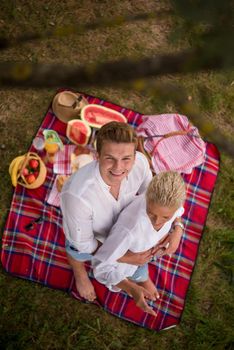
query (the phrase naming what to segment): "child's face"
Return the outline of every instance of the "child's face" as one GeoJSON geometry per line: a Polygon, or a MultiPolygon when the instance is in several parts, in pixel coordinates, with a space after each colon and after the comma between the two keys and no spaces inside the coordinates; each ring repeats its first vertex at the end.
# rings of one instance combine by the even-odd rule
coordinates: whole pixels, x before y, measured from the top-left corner
{"type": "Polygon", "coordinates": [[[147,214],[151,222],[154,229],[158,231],[164,224],[172,218],[175,212],[178,208],[170,207],[166,207],[162,206],[159,204],[151,202],[147,202],[146,209],[147,214]]]}

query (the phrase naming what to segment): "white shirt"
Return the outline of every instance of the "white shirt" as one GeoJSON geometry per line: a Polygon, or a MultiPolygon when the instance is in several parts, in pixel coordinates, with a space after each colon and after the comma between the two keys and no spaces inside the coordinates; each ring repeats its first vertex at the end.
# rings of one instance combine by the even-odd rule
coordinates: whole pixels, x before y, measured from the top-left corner
{"type": "Polygon", "coordinates": [[[115,285],[134,274],[138,267],[138,266],[125,263],[116,262],[120,258],[129,250],[133,252],[143,252],[153,247],[170,231],[172,223],[175,219],[183,214],[185,208],[181,207],[174,213],[172,218],[168,220],[157,232],[153,227],[149,218],[146,212],[146,201],[144,193],[143,195],[137,197],[120,215],[117,222],[113,227],[104,243],[98,250],[93,259],[94,275],[99,282],[106,285],[111,291],[119,291],[119,288],[115,287],[115,285]]]}
{"type": "Polygon", "coordinates": [[[66,238],[73,246],[81,252],[87,253],[91,253],[95,251],[97,247],[97,240],[103,242],[109,233],[121,210],[127,206],[138,194],[144,193],[152,177],[148,162],[146,158],[143,154],[136,152],[136,157],[134,165],[127,178],[124,178],[121,183],[119,195],[117,200],[110,194],[110,187],[103,180],[100,174],[99,167],[99,163],[96,161],[91,162],[74,173],[64,185],[60,197],[61,208],[63,216],[63,227],[66,238]]]}

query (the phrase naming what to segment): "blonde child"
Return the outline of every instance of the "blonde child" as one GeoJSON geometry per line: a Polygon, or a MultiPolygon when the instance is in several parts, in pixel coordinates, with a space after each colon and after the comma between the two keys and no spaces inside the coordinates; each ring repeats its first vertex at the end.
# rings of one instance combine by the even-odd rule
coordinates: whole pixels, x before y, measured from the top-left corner
{"type": "Polygon", "coordinates": [[[116,223],[113,227],[107,239],[94,256],[93,263],[95,279],[104,284],[112,291],[117,291],[124,290],[135,300],[136,305],[148,313],[155,315],[154,311],[147,303],[145,299],[149,299],[153,301],[159,298],[159,294],[154,284],[148,274],[148,263],[141,266],[132,265],[120,262],[121,257],[129,250],[135,253],[151,249],[154,254],[160,249],[167,253],[166,244],[173,242],[173,251],[178,247],[183,230],[183,225],[181,221],[181,216],[184,212],[183,205],[185,198],[185,185],[181,176],[175,172],[164,172],[154,177],[151,181],[145,194],[135,197],[137,198],[122,211],[116,223]]]}

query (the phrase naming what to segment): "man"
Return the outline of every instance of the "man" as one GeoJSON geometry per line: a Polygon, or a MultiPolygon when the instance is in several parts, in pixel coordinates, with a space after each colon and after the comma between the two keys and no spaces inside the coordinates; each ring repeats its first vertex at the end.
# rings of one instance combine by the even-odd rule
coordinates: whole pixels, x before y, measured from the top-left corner
{"type": "MultiPolygon", "coordinates": [[[[137,138],[134,129],[128,124],[115,122],[111,122],[103,126],[98,133],[97,138],[97,159],[89,164],[83,167],[70,177],[63,187],[60,199],[63,218],[63,225],[66,238],[66,250],[69,262],[73,269],[76,283],[76,287],[80,295],[89,301],[93,301],[96,297],[95,290],[89,278],[84,265],[84,261],[91,260],[93,255],[106,238],[110,230],[116,221],[120,212],[134,199],[137,194],[144,193],[152,177],[148,162],[144,155],[136,151],[137,143],[137,138]]],[[[143,253],[136,254],[129,252],[121,259],[122,262],[135,264],[139,265],[149,261],[152,255],[150,250],[143,253]]]]}

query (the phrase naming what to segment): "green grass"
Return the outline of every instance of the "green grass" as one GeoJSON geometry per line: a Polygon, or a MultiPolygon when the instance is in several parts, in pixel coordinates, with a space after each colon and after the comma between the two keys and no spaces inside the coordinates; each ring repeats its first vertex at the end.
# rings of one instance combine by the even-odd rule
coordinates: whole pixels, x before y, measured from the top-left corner
{"type": "MultiPolygon", "coordinates": [[[[111,315],[96,306],[79,302],[62,291],[49,289],[38,284],[10,276],[0,266],[0,345],[2,349],[32,350],[30,349],[106,349],[115,350],[122,349],[135,350],[139,349],[204,350],[231,350],[233,342],[232,332],[233,316],[233,270],[231,266],[233,259],[233,188],[234,172],[233,161],[227,154],[221,154],[221,167],[211,205],[203,238],[200,247],[197,261],[188,293],[185,308],[180,325],[176,328],[158,333],[136,326],[111,315]]],[[[41,40],[29,43],[0,52],[0,60],[22,60],[38,62],[71,63],[83,64],[97,61],[114,60],[127,56],[136,58],[180,49],[173,41],[168,41],[172,22],[170,18],[164,21],[154,21],[125,24],[120,27],[91,31],[78,36],[73,35],[67,38],[41,40]]],[[[65,25],[90,22],[101,17],[109,17],[126,13],[136,13],[155,10],[164,4],[163,2],[137,0],[133,2],[127,1],[74,1],[6,1],[0,3],[0,29],[2,33],[15,36],[24,32],[49,30],[54,25],[65,25]]],[[[10,89],[0,92],[0,155],[1,159],[0,208],[1,215],[0,224],[2,234],[11,203],[12,191],[8,170],[9,163],[17,155],[26,152],[42,120],[56,90],[48,89],[10,89]]],[[[160,78],[162,82],[172,82],[184,86],[205,117],[217,125],[223,133],[232,136],[234,131],[233,72],[206,73],[160,78]]],[[[147,114],[154,114],[176,111],[174,105],[153,96],[142,96],[139,92],[112,87],[107,88],[89,87],[82,91],[147,114]]]]}

